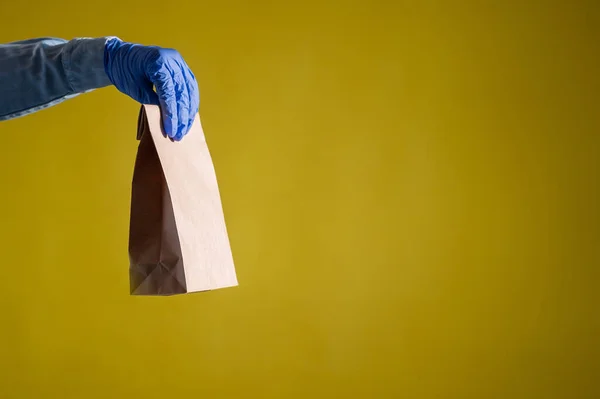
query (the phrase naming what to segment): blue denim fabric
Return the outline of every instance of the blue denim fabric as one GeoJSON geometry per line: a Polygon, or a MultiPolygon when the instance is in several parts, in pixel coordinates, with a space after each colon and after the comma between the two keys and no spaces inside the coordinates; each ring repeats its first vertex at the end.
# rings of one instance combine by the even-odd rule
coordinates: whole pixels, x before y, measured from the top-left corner
{"type": "Polygon", "coordinates": [[[81,38],[68,41],[55,38],[40,38],[0,45],[0,121],[23,116],[54,105],[85,92],[110,85],[112,85],[104,69],[104,49],[107,38],[81,38]]]}

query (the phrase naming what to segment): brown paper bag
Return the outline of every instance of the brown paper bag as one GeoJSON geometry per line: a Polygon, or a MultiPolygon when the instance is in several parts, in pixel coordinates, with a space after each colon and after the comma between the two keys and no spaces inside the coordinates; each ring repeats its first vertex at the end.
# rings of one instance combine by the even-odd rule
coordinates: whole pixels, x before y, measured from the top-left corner
{"type": "Polygon", "coordinates": [[[139,144],[133,178],[129,246],[131,295],[170,295],[236,286],[237,280],[225,224],[215,172],[198,115],[189,133],[179,142],[172,142],[162,134],[160,110],[157,106],[142,106],[138,123],[138,136],[139,144]]]}

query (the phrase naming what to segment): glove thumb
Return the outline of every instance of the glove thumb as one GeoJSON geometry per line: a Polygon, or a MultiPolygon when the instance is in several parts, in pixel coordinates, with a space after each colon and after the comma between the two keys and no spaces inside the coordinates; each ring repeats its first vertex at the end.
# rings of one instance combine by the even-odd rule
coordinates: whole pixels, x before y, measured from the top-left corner
{"type": "Polygon", "coordinates": [[[159,98],[157,94],[154,90],[153,83],[149,82],[142,88],[140,90],[138,101],[143,104],[152,105],[160,105],[159,98]]]}

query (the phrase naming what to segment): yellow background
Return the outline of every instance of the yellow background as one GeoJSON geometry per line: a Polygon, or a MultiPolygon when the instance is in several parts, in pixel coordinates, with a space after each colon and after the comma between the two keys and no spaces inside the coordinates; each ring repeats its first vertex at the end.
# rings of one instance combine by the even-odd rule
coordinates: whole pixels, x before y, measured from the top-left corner
{"type": "Polygon", "coordinates": [[[86,3],[6,0],[0,6],[2,42],[41,36],[63,37],[117,35],[126,40],[178,48],[198,76],[202,93],[201,114],[217,170],[240,284],[238,288],[171,298],[139,298],[128,296],[128,217],[138,104],[109,87],[27,117],[1,123],[1,181],[0,398],[600,398],[600,150],[599,7],[595,1],[253,1],[130,1],[86,3]]]}

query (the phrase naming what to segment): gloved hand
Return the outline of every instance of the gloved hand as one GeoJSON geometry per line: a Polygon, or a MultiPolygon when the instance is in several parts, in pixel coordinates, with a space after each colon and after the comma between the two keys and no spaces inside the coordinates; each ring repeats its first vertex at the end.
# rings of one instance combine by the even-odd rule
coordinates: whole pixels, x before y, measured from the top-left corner
{"type": "Polygon", "coordinates": [[[177,141],[181,140],[189,131],[199,108],[199,90],[195,77],[179,53],[172,49],[141,45],[124,42],[116,38],[110,38],[105,45],[104,64],[106,73],[116,88],[142,104],[152,104],[160,106],[162,115],[164,131],[171,138],[177,141]]]}

